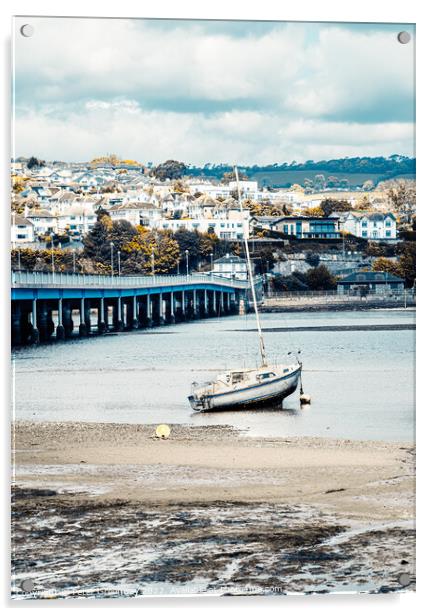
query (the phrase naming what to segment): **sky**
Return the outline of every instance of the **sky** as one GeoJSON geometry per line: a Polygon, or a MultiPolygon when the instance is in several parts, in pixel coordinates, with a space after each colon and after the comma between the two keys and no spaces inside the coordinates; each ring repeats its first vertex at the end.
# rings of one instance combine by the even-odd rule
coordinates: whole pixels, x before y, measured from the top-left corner
{"type": "Polygon", "coordinates": [[[110,153],[155,165],[171,157],[189,164],[222,163],[246,165],[363,156],[414,155],[414,29],[412,25],[150,20],[62,18],[28,18],[16,18],[14,25],[14,156],[36,156],[45,160],[84,161],[110,153]],[[404,29],[413,35],[410,44],[399,44],[396,34],[404,29]],[[34,35],[24,38],[20,33],[21,25],[32,24],[34,35]]]}

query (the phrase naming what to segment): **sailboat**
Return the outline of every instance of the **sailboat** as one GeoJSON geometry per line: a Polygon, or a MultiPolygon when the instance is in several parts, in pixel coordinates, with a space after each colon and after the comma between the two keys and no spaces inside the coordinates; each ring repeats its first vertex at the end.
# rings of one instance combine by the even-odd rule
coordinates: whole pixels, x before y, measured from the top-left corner
{"type": "MultiPolygon", "coordinates": [[[[236,410],[254,408],[280,406],[284,399],[296,391],[301,375],[302,364],[297,357],[292,363],[288,363],[272,365],[267,360],[263,336],[258,309],[255,285],[247,237],[245,235],[244,239],[249,281],[256,319],[261,361],[260,367],[229,370],[216,376],[214,380],[203,384],[193,383],[189,402],[194,411],[209,411],[236,410]]],[[[237,185],[240,211],[243,212],[237,166],[234,168],[237,185]]]]}

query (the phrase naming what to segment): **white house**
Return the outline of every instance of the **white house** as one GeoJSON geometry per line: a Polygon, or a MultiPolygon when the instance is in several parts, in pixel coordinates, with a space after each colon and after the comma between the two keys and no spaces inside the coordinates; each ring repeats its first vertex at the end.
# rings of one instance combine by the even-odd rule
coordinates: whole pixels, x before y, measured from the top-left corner
{"type": "Polygon", "coordinates": [[[74,203],[66,208],[64,208],[57,218],[59,231],[66,232],[73,236],[81,236],[88,233],[90,229],[94,226],[97,220],[97,216],[93,206],[83,203],[74,203]]]}
{"type": "Polygon", "coordinates": [[[396,221],[395,215],[389,212],[384,214],[380,213],[360,213],[346,212],[342,214],[338,214],[341,221],[341,229],[358,237],[373,240],[393,240],[397,238],[396,221]]]}
{"type": "Polygon", "coordinates": [[[35,209],[25,215],[28,221],[32,223],[34,228],[34,232],[36,236],[41,235],[48,235],[52,232],[58,232],[58,221],[57,216],[45,209],[35,209]]]}
{"type": "Polygon", "coordinates": [[[137,203],[126,202],[120,204],[114,205],[108,209],[109,214],[113,221],[126,220],[135,226],[141,225],[144,226],[151,226],[151,220],[161,220],[161,210],[152,203],[136,202],[137,203]]]}
{"type": "Polygon", "coordinates": [[[197,231],[201,233],[214,233],[219,239],[230,240],[239,240],[249,237],[249,216],[248,212],[224,212],[218,217],[208,218],[202,217],[175,219],[169,219],[161,217],[149,221],[149,227],[157,229],[168,230],[175,232],[183,228],[192,231],[197,231]]]}
{"type": "MultiPolygon", "coordinates": [[[[258,192],[258,182],[254,181],[240,180],[239,185],[240,191],[244,198],[250,198],[256,199],[258,192]]],[[[230,193],[233,192],[237,192],[238,186],[236,181],[229,181],[229,189],[230,193]]]]}
{"type": "Polygon", "coordinates": [[[35,238],[34,233],[34,227],[31,221],[22,216],[18,214],[12,213],[11,220],[11,239],[12,245],[29,243],[33,242],[35,238]]]}
{"type": "Polygon", "coordinates": [[[248,274],[247,261],[235,255],[226,254],[225,256],[214,261],[214,266],[211,274],[233,279],[247,280],[248,274]]]}

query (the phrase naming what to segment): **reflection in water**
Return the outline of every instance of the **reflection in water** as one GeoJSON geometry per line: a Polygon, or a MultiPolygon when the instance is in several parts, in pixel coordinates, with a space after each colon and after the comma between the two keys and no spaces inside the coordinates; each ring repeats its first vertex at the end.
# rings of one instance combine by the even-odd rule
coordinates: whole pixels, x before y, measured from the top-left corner
{"type": "Polygon", "coordinates": [[[265,314],[262,319],[266,327],[304,327],[304,331],[266,332],[265,340],[270,362],[284,362],[288,352],[302,349],[303,373],[303,388],[312,398],[312,406],[299,406],[298,391],[285,400],[282,409],[193,413],[187,399],[192,381],[209,381],[219,372],[234,367],[253,367],[258,361],[257,335],[253,330],[255,316],[229,317],[168,326],[150,331],[146,330],[18,349],[14,354],[16,381],[15,414],[17,419],[53,421],[81,421],[210,425],[232,425],[252,435],[279,436],[327,436],[341,438],[400,440],[414,440],[414,358],[415,332],[410,330],[392,331],[310,331],[309,326],[330,325],[378,325],[414,323],[414,311],[384,310],[358,312],[265,314]]]}

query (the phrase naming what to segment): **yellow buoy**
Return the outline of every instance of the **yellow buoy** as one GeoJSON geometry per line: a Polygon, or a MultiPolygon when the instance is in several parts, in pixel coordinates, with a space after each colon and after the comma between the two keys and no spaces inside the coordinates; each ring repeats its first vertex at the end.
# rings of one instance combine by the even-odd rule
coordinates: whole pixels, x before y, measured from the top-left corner
{"type": "Polygon", "coordinates": [[[169,437],[171,431],[169,426],[165,424],[162,424],[158,425],[155,431],[155,435],[159,438],[165,439],[169,437]]]}

